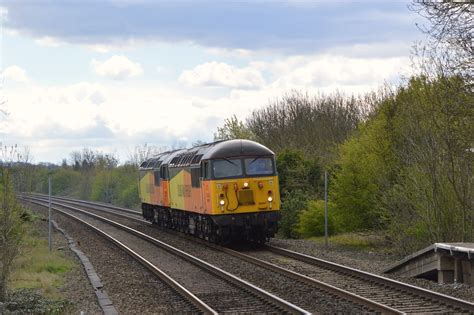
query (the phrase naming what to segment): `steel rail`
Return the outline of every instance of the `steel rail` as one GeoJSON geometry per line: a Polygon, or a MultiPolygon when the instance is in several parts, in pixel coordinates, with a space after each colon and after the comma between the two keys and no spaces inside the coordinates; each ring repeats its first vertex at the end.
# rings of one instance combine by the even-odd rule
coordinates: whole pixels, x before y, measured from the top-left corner
{"type": "MultiPolygon", "coordinates": [[[[349,301],[355,304],[363,306],[373,311],[385,314],[404,314],[404,313],[388,306],[368,299],[345,290],[336,287],[301,274],[289,270],[259,259],[253,257],[227,248],[209,244],[206,242],[203,244],[216,250],[221,251],[250,263],[261,267],[284,275],[295,280],[315,287],[329,293],[349,301]]],[[[134,218],[117,213],[118,216],[141,222],[148,222],[143,220],[134,218]]],[[[101,204],[96,204],[96,206],[101,206],[101,204]]],[[[95,206],[94,209],[99,210],[95,206]]]]}
{"type": "MultiPolygon", "coordinates": [[[[95,204],[91,202],[84,204],[79,201],[75,201],[69,200],[64,198],[52,197],[52,200],[60,200],[66,203],[85,207],[91,209],[109,213],[110,214],[137,222],[143,224],[152,225],[152,223],[146,220],[141,217],[136,216],[136,214],[131,215],[125,214],[120,213],[122,208],[116,207],[119,209],[113,209],[110,207],[104,207],[108,209],[107,211],[103,209],[102,203],[95,204]],[[109,210],[114,210],[112,211],[109,210]]],[[[46,201],[48,197],[41,196],[37,197],[33,197],[37,200],[42,200],[46,201]]],[[[32,197],[23,196],[23,198],[28,199],[32,197]]],[[[137,214],[141,216],[141,214],[137,212],[137,214]]],[[[129,213],[128,211],[125,213],[129,213]]]]}
{"type": "MultiPolygon", "coordinates": [[[[270,302],[278,307],[282,310],[294,314],[309,314],[311,313],[266,291],[217,267],[210,264],[179,249],[173,247],[159,240],[149,236],[139,231],[126,226],[111,220],[78,208],[56,202],[53,203],[67,209],[68,209],[82,213],[121,229],[145,240],[169,252],[182,258],[195,265],[208,271],[222,279],[239,287],[249,291],[258,296],[270,302]]],[[[44,206],[46,205],[36,201],[31,202],[44,206]]],[[[26,199],[35,199],[33,196],[26,199]]],[[[54,207],[56,211],[58,208],[54,207]]]]}
{"type": "MultiPolygon", "coordinates": [[[[102,202],[96,202],[77,199],[73,198],[57,196],[51,196],[52,198],[60,200],[75,202],[83,204],[98,205],[102,206],[103,207],[120,211],[137,215],[141,215],[143,214],[139,211],[129,209],[102,202]]],[[[33,196],[37,196],[42,198],[46,198],[49,196],[48,195],[36,193],[30,193],[26,194],[19,194],[25,196],[29,195],[33,196]]]]}
{"type": "MultiPolygon", "coordinates": [[[[217,312],[172,278],[136,252],[112,236],[94,226],[78,217],[71,214],[58,208],[53,206],[52,209],[83,224],[95,232],[109,240],[136,260],[164,282],[168,284],[173,290],[186,299],[199,310],[205,314],[211,314],[215,315],[219,313],[217,312]]],[[[32,202],[41,206],[48,207],[48,205],[33,200],[32,202]]]]}
{"type": "Polygon", "coordinates": [[[293,279],[318,288],[329,293],[337,296],[356,304],[367,307],[371,311],[380,312],[383,314],[405,314],[405,313],[386,305],[379,303],[358,295],[312,278],[307,276],[281,267],[271,263],[239,252],[228,248],[213,245],[210,247],[216,248],[221,251],[250,263],[281,274],[293,279]]]}
{"type": "MultiPolygon", "coordinates": [[[[268,250],[275,253],[314,265],[342,273],[347,274],[370,281],[380,283],[412,294],[416,296],[443,303],[447,305],[466,310],[474,314],[474,303],[466,301],[440,293],[432,291],[395,280],[374,274],[325,260],[289,250],[269,245],[265,245],[268,250]]],[[[181,235],[187,237],[188,239],[196,241],[219,250],[225,249],[231,251],[229,249],[214,245],[207,242],[201,242],[201,240],[194,237],[192,239],[186,235],[181,235]]],[[[149,223],[148,221],[132,218],[128,216],[124,216],[114,212],[118,216],[122,216],[128,219],[149,223]]],[[[121,211],[123,208],[110,205],[105,208],[121,211]]],[[[102,203],[87,202],[83,203],[102,207],[102,203]]],[[[257,259],[247,255],[246,259],[257,259]]],[[[241,253],[233,251],[239,255],[246,255],[241,253]]],[[[172,234],[175,231],[165,231],[172,234]]],[[[285,270],[287,269],[276,266],[275,267],[285,270]]],[[[81,204],[81,200],[74,200],[81,204]]],[[[96,208],[94,209],[101,210],[96,208]]]]}
{"type": "Polygon", "coordinates": [[[474,303],[466,301],[453,297],[408,284],[395,280],[374,274],[325,260],[308,255],[282,248],[268,245],[264,245],[269,251],[313,265],[336,271],[342,273],[348,274],[355,277],[362,278],[369,281],[374,281],[389,286],[432,300],[466,310],[474,314],[474,303]]]}

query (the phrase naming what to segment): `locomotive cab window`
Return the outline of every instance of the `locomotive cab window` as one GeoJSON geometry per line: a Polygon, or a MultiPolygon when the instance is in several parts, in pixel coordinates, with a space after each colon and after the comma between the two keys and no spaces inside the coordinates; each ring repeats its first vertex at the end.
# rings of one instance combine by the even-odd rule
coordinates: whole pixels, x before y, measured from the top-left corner
{"type": "Polygon", "coordinates": [[[212,162],[212,167],[214,178],[221,178],[238,177],[243,175],[243,171],[241,159],[224,159],[220,160],[216,160],[212,162]]]}
{"type": "Polygon", "coordinates": [[[245,167],[247,176],[248,175],[270,175],[274,174],[274,169],[273,160],[272,158],[264,157],[257,157],[255,158],[248,158],[244,160],[245,162],[245,167]]]}

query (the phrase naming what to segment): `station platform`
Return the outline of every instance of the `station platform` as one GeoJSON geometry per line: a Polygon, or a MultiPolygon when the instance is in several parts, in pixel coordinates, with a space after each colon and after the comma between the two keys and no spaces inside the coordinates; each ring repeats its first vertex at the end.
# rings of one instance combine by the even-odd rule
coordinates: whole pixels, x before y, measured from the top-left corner
{"type": "Polygon", "coordinates": [[[395,274],[405,277],[412,277],[423,278],[443,283],[465,283],[470,285],[474,285],[474,243],[435,243],[435,244],[416,252],[406,257],[402,260],[386,269],[384,272],[395,274]]]}

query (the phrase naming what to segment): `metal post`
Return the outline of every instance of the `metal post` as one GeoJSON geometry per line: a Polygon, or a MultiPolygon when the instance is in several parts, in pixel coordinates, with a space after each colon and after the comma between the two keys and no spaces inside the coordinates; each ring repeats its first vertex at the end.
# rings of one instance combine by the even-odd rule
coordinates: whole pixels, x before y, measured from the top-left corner
{"type": "Polygon", "coordinates": [[[328,246],[328,173],[329,172],[325,171],[324,182],[325,187],[324,191],[325,205],[325,243],[326,249],[328,246]]]}
{"type": "Polygon", "coordinates": [[[49,176],[48,179],[48,186],[49,198],[48,217],[48,246],[50,252],[51,250],[52,245],[51,236],[51,231],[52,227],[51,218],[51,176],[49,176]]]}

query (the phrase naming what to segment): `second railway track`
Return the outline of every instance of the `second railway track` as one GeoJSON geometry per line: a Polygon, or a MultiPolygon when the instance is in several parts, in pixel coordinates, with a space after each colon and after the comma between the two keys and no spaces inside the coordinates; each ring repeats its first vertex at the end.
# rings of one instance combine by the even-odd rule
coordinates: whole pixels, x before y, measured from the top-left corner
{"type": "MultiPolygon", "coordinates": [[[[195,307],[193,312],[200,312],[209,314],[224,313],[280,313],[307,314],[310,313],[246,282],[197,258],[142,233],[94,214],[82,212],[77,208],[74,215],[68,210],[61,209],[55,206],[53,210],[81,222],[111,240],[122,249],[127,248],[129,254],[150,269],[154,269],[154,273],[162,273],[168,275],[167,283],[173,282],[175,290],[177,285],[182,287],[178,292],[186,297],[195,307]]],[[[33,201],[39,206],[48,206],[42,201],[33,201]]]]}
{"type": "MultiPolygon", "coordinates": [[[[384,313],[474,313],[474,304],[434,292],[415,287],[383,277],[343,266],[298,253],[278,248],[267,246],[256,250],[252,250],[245,253],[204,243],[194,238],[180,235],[190,241],[196,242],[213,249],[247,262],[273,271],[304,282],[309,285],[317,286],[318,282],[314,278],[330,284],[336,287],[334,291],[329,290],[329,295],[337,295],[346,290],[353,293],[342,298],[357,304],[356,299],[363,298],[358,301],[359,305],[364,305],[364,311],[373,310],[384,313]]],[[[62,201],[77,205],[81,205],[90,209],[98,211],[105,211],[114,216],[121,216],[122,220],[132,220],[139,223],[149,225],[146,221],[139,219],[139,212],[109,205],[60,198],[62,201]]]]}

